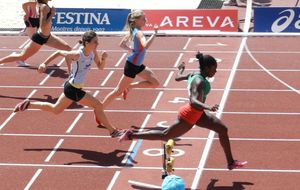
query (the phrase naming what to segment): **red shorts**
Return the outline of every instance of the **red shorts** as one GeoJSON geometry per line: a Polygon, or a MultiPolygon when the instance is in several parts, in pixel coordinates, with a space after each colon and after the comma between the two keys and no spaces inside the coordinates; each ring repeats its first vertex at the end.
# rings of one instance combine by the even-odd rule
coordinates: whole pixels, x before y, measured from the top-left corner
{"type": "Polygon", "coordinates": [[[187,104],[181,107],[180,108],[178,113],[178,117],[183,120],[192,125],[194,125],[200,118],[203,113],[203,111],[201,111],[197,110],[190,105],[191,104],[187,104]]]}

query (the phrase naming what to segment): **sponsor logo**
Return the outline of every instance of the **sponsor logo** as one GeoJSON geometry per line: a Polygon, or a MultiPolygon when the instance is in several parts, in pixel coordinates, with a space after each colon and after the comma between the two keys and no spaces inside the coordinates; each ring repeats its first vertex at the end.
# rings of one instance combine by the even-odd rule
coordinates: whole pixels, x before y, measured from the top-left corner
{"type": "Polygon", "coordinates": [[[109,17],[107,13],[96,13],[82,12],[84,13],[76,12],[58,12],[56,16],[57,16],[57,24],[81,24],[90,25],[94,24],[105,25],[111,25],[109,17]]]}
{"type": "Polygon", "coordinates": [[[273,23],[271,27],[271,30],[274,32],[281,32],[287,29],[289,26],[293,25],[294,28],[299,30],[300,28],[300,14],[296,16],[296,14],[294,10],[292,9],[286,9],[288,10],[281,11],[279,14],[280,17],[276,19],[273,23]],[[295,17],[298,17],[296,22],[293,23],[295,17]]]}
{"type": "Polygon", "coordinates": [[[147,23],[145,29],[148,30],[152,30],[154,25],[159,25],[161,30],[207,30],[230,31],[237,31],[237,10],[144,10],[147,18],[147,23]]]}

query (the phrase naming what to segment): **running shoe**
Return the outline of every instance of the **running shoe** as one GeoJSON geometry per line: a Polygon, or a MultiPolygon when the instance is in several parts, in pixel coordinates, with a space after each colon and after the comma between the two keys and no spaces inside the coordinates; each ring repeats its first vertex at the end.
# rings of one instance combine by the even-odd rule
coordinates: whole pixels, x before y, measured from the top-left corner
{"type": "Polygon", "coordinates": [[[18,66],[21,67],[28,67],[31,65],[23,61],[17,61],[18,66]]]}
{"type": "Polygon", "coordinates": [[[235,160],[230,164],[229,163],[228,168],[229,170],[236,169],[244,167],[247,163],[247,161],[241,161],[235,160]]]}
{"type": "Polygon", "coordinates": [[[16,105],[13,112],[23,111],[27,109],[30,103],[30,100],[29,99],[25,99],[25,100],[16,105]]]}
{"type": "Polygon", "coordinates": [[[118,141],[120,142],[125,141],[131,140],[132,139],[131,136],[133,133],[131,129],[128,129],[120,136],[118,141]]]}
{"type": "Polygon", "coordinates": [[[117,129],[113,131],[110,135],[112,138],[116,138],[121,136],[127,131],[122,129],[121,129],[117,129]]]}

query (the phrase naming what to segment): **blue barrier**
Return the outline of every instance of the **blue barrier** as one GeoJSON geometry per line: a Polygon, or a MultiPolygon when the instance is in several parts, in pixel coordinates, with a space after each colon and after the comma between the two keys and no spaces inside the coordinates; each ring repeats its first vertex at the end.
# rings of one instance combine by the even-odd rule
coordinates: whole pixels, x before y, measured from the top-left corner
{"type": "Polygon", "coordinates": [[[254,11],[254,31],[257,32],[273,32],[277,33],[282,32],[300,32],[300,8],[299,8],[277,7],[275,8],[255,8],[254,11]]]}
{"type": "Polygon", "coordinates": [[[53,18],[52,31],[61,32],[80,32],[89,30],[100,31],[122,31],[124,27],[126,20],[127,16],[130,11],[129,9],[99,9],[77,8],[57,8],[55,17],[53,18]]]}

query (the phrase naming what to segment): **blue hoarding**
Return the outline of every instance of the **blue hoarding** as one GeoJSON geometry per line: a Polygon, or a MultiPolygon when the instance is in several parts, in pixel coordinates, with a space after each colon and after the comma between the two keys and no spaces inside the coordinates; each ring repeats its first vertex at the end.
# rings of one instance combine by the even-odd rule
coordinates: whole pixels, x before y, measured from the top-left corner
{"type": "Polygon", "coordinates": [[[129,9],[100,9],[78,8],[57,8],[55,17],[53,18],[52,31],[73,32],[73,31],[77,32],[90,30],[99,31],[122,31],[124,27],[126,20],[127,16],[130,11],[129,9]]]}
{"type": "Polygon", "coordinates": [[[277,32],[275,33],[284,32],[300,32],[300,8],[299,8],[277,7],[275,8],[255,8],[254,11],[254,31],[257,32],[277,32]]]}

